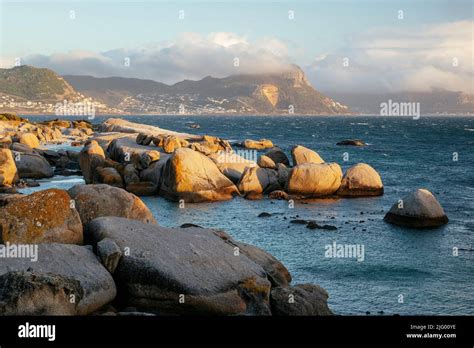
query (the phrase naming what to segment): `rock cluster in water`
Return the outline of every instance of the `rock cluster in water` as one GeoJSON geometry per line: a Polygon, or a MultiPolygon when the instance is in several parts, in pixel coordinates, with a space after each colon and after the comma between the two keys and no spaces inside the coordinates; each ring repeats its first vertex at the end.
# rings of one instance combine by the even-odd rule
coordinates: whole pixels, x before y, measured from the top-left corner
{"type": "MultiPolygon", "coordinates": [[[[109,119],[96,128],[86,121],[55,121],[32,123],[20,118],[3,118],[0,122],[0,246],[17,245],[39,245],[37,262],[13,258],[0,262],[0,314],[13,315],[24,314],[79,315],[97,313],[141,312],[159,314],[174,314],[329,315],[326,290],[311,284],[290,285],[291,276],[283,264],[261,249],[234,240],[224,232],[200,228],[192,224],[172,229],[161,227],[138,196],[159,195],[174,201],[187,202],[222,201],[241,195],[248,199],[260,199],[267,195],[272,199],[375,196],[383,194],[383,185],[379,174],[368,164],[360,163],[348,169],[344,175],[338,163],[327,163],[314,151],[297,144],[291,151],[292,163],[283,151],[268,140],[246,140],[239,145],[250,151],[266,149],[260,156],[249,159],[241,153],[235,152],[229,142],[217,137],[186,134],[117,119],[109,119]],[[86,185],[78,185],[66,191],[57,189],[39,191],[27,196],[16,194],[16,188],[35,184],[34,179],[79,173],[84,177],[86,185]],[[67,141],[83,147],[80,152],[44,149],[42,145],[67,141]]],[[[384,219],[390,223],[413,227],[433,227],[447,222],[447,218],[437,200],[427,190],[419,190],[403,200],[403,208],[395,204],[384,219]]],[[[310,229],[333,227],[307,223],[310,229]]]]}

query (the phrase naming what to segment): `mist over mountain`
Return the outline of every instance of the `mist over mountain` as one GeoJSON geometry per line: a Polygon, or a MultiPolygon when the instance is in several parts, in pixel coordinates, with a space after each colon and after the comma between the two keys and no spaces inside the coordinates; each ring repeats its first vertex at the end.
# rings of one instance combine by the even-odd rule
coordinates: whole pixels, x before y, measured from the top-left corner
{"type": "Polygon", "coordinates": [[[392,102],[407,103],[420,103],[420,112],[424,115],[453,114],[474,114],[474,95],[462,92],[456,92],[439,89],[433,89],[432,91],[426,92],[412,91],[393,93],[347,93],[327,92],[328,95],[346,105],[355,113],[380,115],[381,103],[387,103],[390,99],[392,102]]]}

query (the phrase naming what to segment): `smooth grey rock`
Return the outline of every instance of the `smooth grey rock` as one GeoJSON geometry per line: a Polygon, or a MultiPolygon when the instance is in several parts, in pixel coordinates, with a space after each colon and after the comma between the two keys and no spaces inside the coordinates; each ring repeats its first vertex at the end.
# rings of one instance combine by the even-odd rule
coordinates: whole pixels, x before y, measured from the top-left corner
{"type": "Polygon", "coordinates": [[[20,178],[30,178],[34,179],[47,178],[54,176],[54,171],[47,160],[43,157],[39,155],[35,154],[21,153],[14,153],[15,162],[20,178]]]}
{"type": "Polygon", "coordinates": [[[408,194],[400,201],[395,203],[391,208],[389,212],[385,215],[384,220],[392,224],[414,228],[432,228],[441,226],[449,222],[449,220],[440,204],[432,193],[425,189],[417,189],[417,190],[408,194]]]}
{"type": "Polygon", "coordinates": [[[235,249],[210,230],[192,227],[171,229],[116,217],[105,217],[93,220],[86,227],[86,237],[93,245],[106,238],[112,239],[123,250],[128,247],[129,253],[125,252],[114,274],[119,291],[126,300],[128,306],[136,307],[139,311],[178,314],[219,314],[223,315],[244,314],[270,314],[268,298],[271,285],[263,268],[243,254],[235,255],[235,249]]]}
{"type": "Polygon", "coordinates": [[[25,258],[4,258],[0,263],[0,315],[86,315],[93,312],[113,300],[116,295],[116,288],[111,275],[100,263],[92,252],[85,247],[52,243],[38,245],[38,260],[34,262],[25,258]],[[76,303],[71,303],[72,294],[76,303]]]}

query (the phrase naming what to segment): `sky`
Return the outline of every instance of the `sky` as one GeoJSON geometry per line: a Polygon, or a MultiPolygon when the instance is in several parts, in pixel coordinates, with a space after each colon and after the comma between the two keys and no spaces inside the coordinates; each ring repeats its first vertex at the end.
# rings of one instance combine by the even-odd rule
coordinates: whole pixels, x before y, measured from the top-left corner
{"type": "Polygon", "coordinates": [[[60,1],[14,1],[0,0],[0,67],[7,68],[17,63],[50,68],[61,74],[91,75],[99,77],[116,76],[147,78],[171,84],[184,79],[199,79],[209,75],[219,77],[235,74],[278,72],[295,63],[303,68],[312,84],[324,91],[350,92],[356,89],[370,93],[384,91],[445,89],[472,92],[474,23],[473,0],[370,0],[230,1],[112,1],[108,0],[60,1]]]}

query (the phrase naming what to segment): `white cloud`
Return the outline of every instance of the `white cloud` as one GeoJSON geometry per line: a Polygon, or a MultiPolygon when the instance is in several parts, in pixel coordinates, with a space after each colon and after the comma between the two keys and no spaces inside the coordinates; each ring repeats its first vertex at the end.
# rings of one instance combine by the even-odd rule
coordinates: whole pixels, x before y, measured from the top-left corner
{"type": "Polygon", "coordinates": [[[409,91],[428,91],[435,88],[473,93],[474,74],[473,69],[473,31],[474,21],[461,21],[427,26],[421,28],[394,28],[374,30],[359,37],[339,51],[319,57],[306,69],[313,84],[326,91],[349,92],[384,92],[409,91]],[[349,66],[344,67],[344,58],[349,58],[349,66]],[[457,62],[457,66],[452,65],[457,62]]]}
{"type": "Polygon", "coordinates": [[[247,74],[277,72],[289,68],[289,63],[285,43],[273,38],[250,42],[246,38],[233,33],[217,32],[205,36],[195,33],[184,33],[172,42],[156,43],[145,47],[130,49],[117,49],[100,53],[84,51],[76,51],[54,54],[49,56],[37,55],[25,57],[23,63],[38,67],[47,67],[61,74],[88,75],[99,77],[117,76],[143,78],[168,83],[173,83],[186,79],[200,79],[206,76],[223,77],[234,74],[247,74]],[[235,58],[239,59],[239,66],[235,66],[235,58]],[[131,63],[126,67],[126,59],[131,63]]]}

